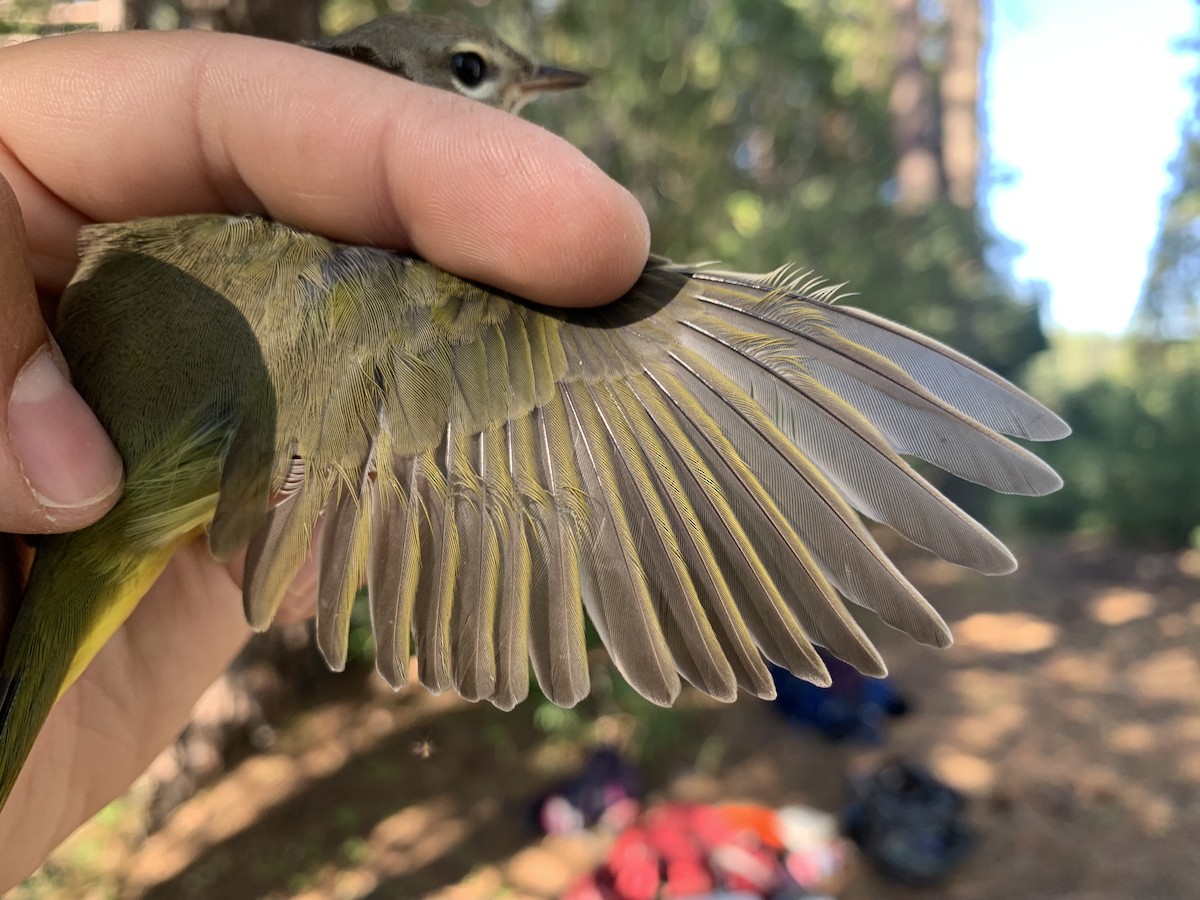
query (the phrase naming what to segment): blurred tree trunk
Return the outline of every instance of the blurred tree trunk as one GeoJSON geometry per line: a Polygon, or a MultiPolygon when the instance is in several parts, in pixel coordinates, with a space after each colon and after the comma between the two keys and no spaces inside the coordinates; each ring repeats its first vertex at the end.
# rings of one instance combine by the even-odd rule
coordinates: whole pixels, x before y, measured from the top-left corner
{"type": "Polygon", "coordinates": [[[978,111],[981,61],[983,38],[983,19],[980,0],[942,0],[946,18],[945,58],[940,81],[942,116],[942,159],[947,191],[950,200],[959,207],[970,208],[975,204],[980,152],[978,111]]]}
{"type": "Polygon", "coordinates": [[[974,207],[979,166],[978,108],[983,44],[983,0],[942,0],[939,19],[923,20],[921,0],[891,0],[895,16],[893,80],[888,102],[897,157],[896,177],[898,209],[909,215],[925,212],[943,195],[962,208],[974,207]]]}
{"type": "Polygon", "coordinates": [[[254,35],[292,42],[314,39],[320,35],[319,15],[321,0],[209,0],[185,0],[186,4],[193,7],[219,7],[216,26],[221,30],[254,35]]]}
{"type": "Polygon", "coordinates": [[[919,0],[892,0],[896,18],[895,29],[895,61],[893,81],[889,99],[893,136],[897,157],[896,175],[898,208],[906,214],[917,214],[929,208],[941,193],[941,177],[938,157],[934,151],[935,123],[931,80],[921,57],[921,45],[925,34],[919,11],[919,0]]]}
{"type": "Polygon", "coordinates": [[[126,0],[125,6],[124,25],[125,29],[150,29],[154,9],[158,4],[157,0],[126,0]]]}

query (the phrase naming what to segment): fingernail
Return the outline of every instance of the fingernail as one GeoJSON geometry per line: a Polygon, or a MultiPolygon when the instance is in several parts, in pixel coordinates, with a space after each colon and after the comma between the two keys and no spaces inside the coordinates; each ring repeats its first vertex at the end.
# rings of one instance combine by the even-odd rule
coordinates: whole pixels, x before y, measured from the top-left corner
{"type": "Polygon", "coordinates": [[[9,434],[25,479],[40,503],[48,509],[79,508],[94,505],[113,494],[121,486],[123,469],[119,454],[92,411],[71,385],[56,361],[49,344],[34,354],[18,374],[10,399],[8,417],[9,434]]]}

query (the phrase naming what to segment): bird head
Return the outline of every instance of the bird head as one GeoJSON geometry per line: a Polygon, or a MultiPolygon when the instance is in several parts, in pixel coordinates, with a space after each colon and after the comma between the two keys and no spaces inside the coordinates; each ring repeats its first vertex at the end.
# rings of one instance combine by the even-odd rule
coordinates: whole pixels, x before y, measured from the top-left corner
{"type": "Polygon", "coordinates": [[[308,46],[368,64],[416,82],[454,92],[474,100],[514,113],[541,93],[580,87],[588,82],[589,76],[569,70],[537,64],[487,31],[461,22],[430,16],[396,14],[380,17],[344,33],[312,42],[308,46]]]}

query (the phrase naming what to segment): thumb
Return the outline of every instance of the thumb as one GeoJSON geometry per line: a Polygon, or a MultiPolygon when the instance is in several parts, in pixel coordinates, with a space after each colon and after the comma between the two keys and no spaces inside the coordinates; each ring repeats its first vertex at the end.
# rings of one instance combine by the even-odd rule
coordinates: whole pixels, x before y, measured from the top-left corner
{"type": "Polygon", "coordinates": [[[116,449],[91,410],[71,386],[67,366],[54,343],[39,310],[20,208],[8,183],[0,178],[0,339],[0,532],[17,533],[55,532],[76,529],[95,521],[115,503],[122,481],[122,464],[116,449]]]}

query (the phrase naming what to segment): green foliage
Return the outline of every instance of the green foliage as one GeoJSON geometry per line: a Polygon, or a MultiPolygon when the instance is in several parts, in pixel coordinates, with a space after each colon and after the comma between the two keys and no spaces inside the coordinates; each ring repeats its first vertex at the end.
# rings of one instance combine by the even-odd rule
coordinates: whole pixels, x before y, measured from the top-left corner
{"type": "Polygon", "coordinates": [[[1112,338],[1094,335],[1059,335],[1054,338],[1052,350],[1031,367],[1029,380],[1034,392],[1061,413],[1075,430],[1070,439],[1038,450],[1064,476],[1065,488],[1056,495],[1033,502],[998,498],[993,504],[997,517],[1011,525],[1061,531],[1085,530],[1146,542],[1185,546],[1200,525],[1200,478],[1196,477],[1200,437],[1200,343],[1147,344],[1132,338],[1112,338]]]}
{"type": "Polygon", "coordinates": [[[0,35],[11,34],[39,34],[43,29],[41,23],[45,22],[50,5],[50,0],[0,0],[0,35]]]}
{"type": "Polygon", "coordinates": [[[352,607],[349,627],[347,651],[347,666],[365,666],[373,664],[375,656],[374,638],[371,625],[370,610],[366,587],[364,586],[357,593],[352,607]]]}
{"type": "MultiPolygon", "coordinates": [[[[624,680],[612,663],[598,654],[592,654],[592,691],[578,706],[568,709],[556,706],[543,695],[531,673],[530,697],[526,702],[533,705],[533,724],[550,741],[586,746],[609,743],[614,739],[607,724],[615,721],[626,723],[621,736],[626,751],[643,763],[649,763],[677,752],[680,742],[686,738],[686,726],[675,710],[657,706],[644,698],[624,680]]],[[[589,628],[589,646],[599,647],[599,640],[589,628]]]]}

